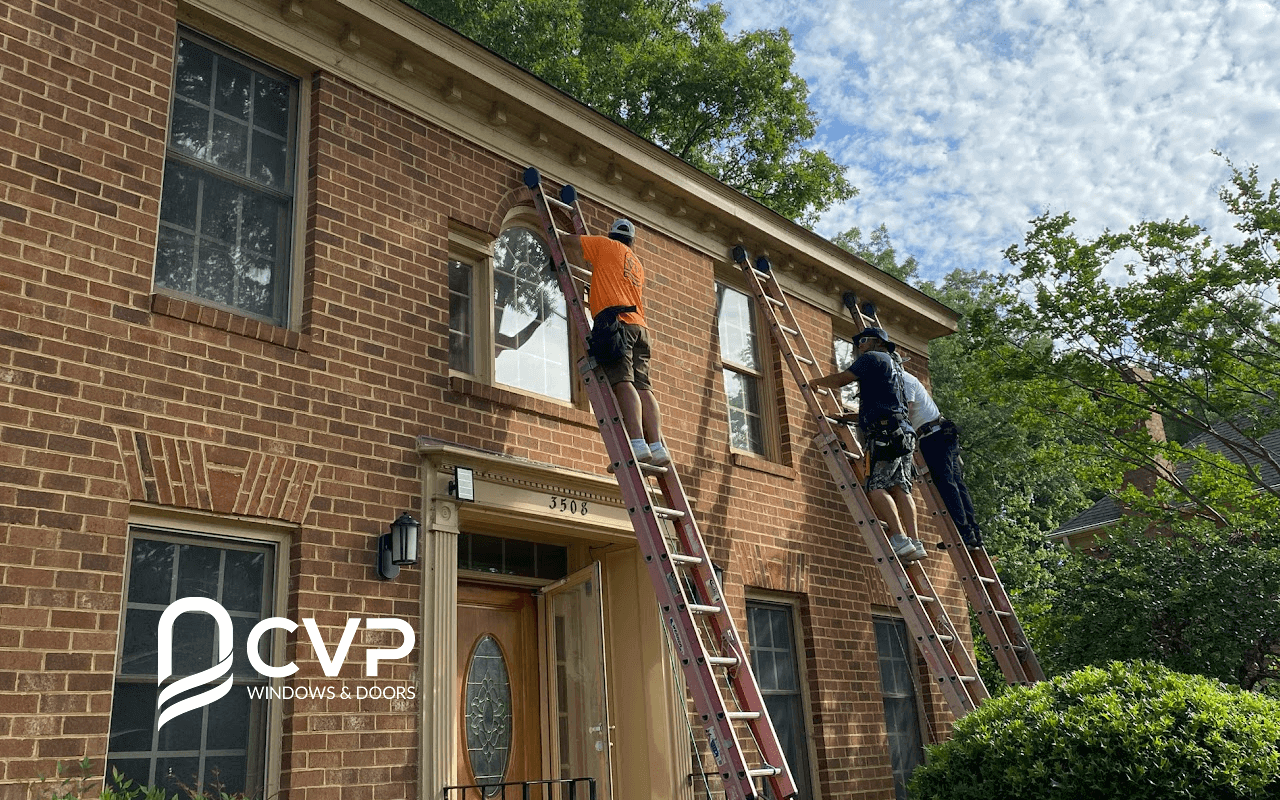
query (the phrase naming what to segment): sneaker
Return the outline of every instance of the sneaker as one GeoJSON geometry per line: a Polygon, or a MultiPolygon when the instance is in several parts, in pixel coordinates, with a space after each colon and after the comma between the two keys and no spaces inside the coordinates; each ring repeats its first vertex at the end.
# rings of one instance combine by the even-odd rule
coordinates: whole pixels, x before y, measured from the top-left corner
{"type": "Polygon", "coordinates": [[[663,443],[658,443],[651,443],[648,445],[650,449],[650,456],[647,461],[650,464],[657,467],[666,467],[673,463],[669,452],[663,443]]]}
{"type": "Polygon", "coordinates": [[[927,550],[925,546],[921,541],[917,540],[915,544],[914,560],[921,560],[927,557],[927,550]]]}
{"type": "Polygon", "coordinates": [[[890,543],[894,553],[898,557],[901,562],[906,563],[922,559],[927,555],[921,543],[917,541],[910,540],[904,536],[899,535],[891,538],[890,543]]]}
{"type": "Polygon", "coordinates": [[[638,463],[643,462],[648,463],[652,456],[652,452],[647,443],[642,441],[632,440],[631,445],[634,459],[638,463]]]}

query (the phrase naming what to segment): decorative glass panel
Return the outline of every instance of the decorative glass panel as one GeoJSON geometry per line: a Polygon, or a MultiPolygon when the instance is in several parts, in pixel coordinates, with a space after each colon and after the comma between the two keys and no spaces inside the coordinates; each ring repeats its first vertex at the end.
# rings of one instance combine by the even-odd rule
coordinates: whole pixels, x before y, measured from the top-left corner
{"type": "Polygon", "coordinates": [[[570,400],[571,375],[565,300],[553,273],[549,270],[550,258],[544,242],[528,229],[513,226],[503,232],[494,243],[494,308],[495,380],[500,383],[563,400],[570,400]]]}
{"type": "Polygon", "coordinates": [[[900,800],[908,798],[906,786],[915,768],[923,762],[923,748],[915,686],[909,654],[906,626],[902,620],[876,618],[875,625],[884,710],[896,797],[900,800]]]}
{"type": "Polygon", "coordinates": [[[458,537],[458,568],[466,570],[556,580],[567,576],[567,547],[463,532],[458,537]]]}
{"type": "MultiPolygon", "coordinates": [[[[467,672],[464,701],[465,733],[469,761],[476,785],[498,784],[502,782],[508,767],[512,736],[512,694],[506,662],[495,638],[486,634],[478,642],[473,652],[467,672]]],[[[501,790],[497,787],[484,790],[486,797],[497,796],[501,790]]]]}

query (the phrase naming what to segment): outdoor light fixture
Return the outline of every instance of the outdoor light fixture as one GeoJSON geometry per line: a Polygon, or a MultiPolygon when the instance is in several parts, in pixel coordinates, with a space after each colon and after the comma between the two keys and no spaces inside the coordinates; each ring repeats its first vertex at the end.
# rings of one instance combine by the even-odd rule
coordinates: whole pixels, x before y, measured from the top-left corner
{"type": "Polygon", "coordinates": [[[455,495],[459,501],[475,502],[474,485],[474,472],[471,468],[455,467],[455,479],[449,483],[449,493],[455,495]]]}
{"type": "Polygon", "coordinates": [[[420,523],[412,516],[406,512],[401,514],[390,526],[390,532],[379,536],[377,552],[377,569],[381,579],[390,580],[398,576],[401,567],[418,564],[418,538],[420,523]]]}

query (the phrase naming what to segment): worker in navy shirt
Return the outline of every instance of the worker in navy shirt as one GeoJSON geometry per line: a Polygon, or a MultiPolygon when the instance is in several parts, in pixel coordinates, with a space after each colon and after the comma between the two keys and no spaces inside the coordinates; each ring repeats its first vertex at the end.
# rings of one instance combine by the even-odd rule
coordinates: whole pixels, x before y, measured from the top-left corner
{"type": "Polygon", "coordinates": [[[857,381],[859,401],[858,424],[863,440],[867,444],[870,462],[865,489],[877,517],[889,527],[891,548],[901,561],[909,562],[925,558],[928,552],[918,538],[915,503],[911,490],[915,471],[912,455],[914,448],[914,433],[907,422],[908,410],[903,388],[902,371],[892,358],[896,347],[882,328],[868,327],[853,340],[859,356],[849,368],[811,381],[809,387],[835,389],[857,381]],[[905,453],[885,452],[889,449],[878,444],[886,430],[899,437],[899,450],[905,448],[905,453]]]}

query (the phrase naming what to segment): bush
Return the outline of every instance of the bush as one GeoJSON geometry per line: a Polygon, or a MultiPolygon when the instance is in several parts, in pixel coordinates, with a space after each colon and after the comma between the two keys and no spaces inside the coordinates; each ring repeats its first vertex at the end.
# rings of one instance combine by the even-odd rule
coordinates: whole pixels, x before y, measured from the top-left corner
{"type": "Polygon", "coordinates": [[[1149,662],[1111,663],[1104,668],[1090,667],[1023,689],[1012,689],[959,720],[950,741],[929,748],[927,762],[916,770],[910,786],[914,800],[1076,800],[1080,798],[1161,798],[1280,800],[1280,701],[1228,687],[1200,676],[1180,674],[1149,662]]]}

